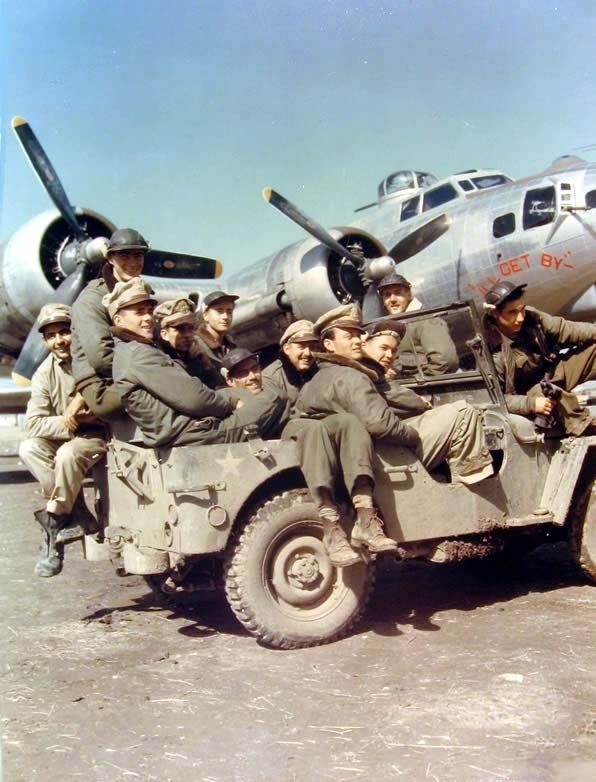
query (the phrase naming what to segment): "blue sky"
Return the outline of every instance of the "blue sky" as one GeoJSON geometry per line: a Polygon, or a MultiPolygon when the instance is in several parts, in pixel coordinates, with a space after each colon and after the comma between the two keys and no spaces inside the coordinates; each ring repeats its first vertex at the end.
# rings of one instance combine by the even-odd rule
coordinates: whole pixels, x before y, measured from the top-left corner
{"type": "Polygon", "coordinates": [[[517,178],[541,170],[556,157],[596,143],[596,102],[594,98],[596,7],[591,0],[560,1],[398,0],[391,2],[323,0],[244,0],[0,0],[1,215],[0,235],[3,239],[29,218],[50,205],[9,128],[12,115],[26,116],[46,149],[74,205],[92,207],[119,225],[139,228],[155,247],[218,257],[230,272],[304,235],[262,200],[261,189],[270,184],[326,226],[350,222],[355,207],[374,200],[377,183],[389,172],[411,166],[443,176],[468,167],[498,167],[517,178]]]}

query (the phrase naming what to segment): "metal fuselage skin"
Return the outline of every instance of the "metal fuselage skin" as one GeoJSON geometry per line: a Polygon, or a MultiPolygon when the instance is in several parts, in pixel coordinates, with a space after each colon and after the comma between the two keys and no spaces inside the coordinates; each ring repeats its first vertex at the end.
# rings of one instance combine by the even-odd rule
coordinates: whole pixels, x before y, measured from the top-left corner
{"type": "MultiPolygon", "coordinates": [[[[397,271],[411,281],[414,293],[428,307],[442,306],[451,302],[473,299],[481,303],[487,290],[499,281],[505,279],[528,284],[526,301],[543,310],[577,319],[592,320],[596,314],[596,209],[566,211],[558,187],[567,182],[582,198],[596,190],[596,165],[577,160],[568,167],[555,166],[542,174],[479,191],[460,192],[457,198],[402,222],[400,216],[403,199],[389,197],[370,209],[353,224],[377,237],[389,250],[410,234],[440,215],[447,214],[451,221],[450,229],[421,251],[397,265],[397,271]],[[555,197],[548,223],[524,228],[524,218],[532,208],[532,193],[554,187],[555,197]],[[508,215],[514,229],[502,237],[495,237],[495,220],[508,215]]],[[[537,214],[541,207],[537,202],[533,208],[537,214]]],[[[453,176],[450,180],[466,178],[453,176]]]]}

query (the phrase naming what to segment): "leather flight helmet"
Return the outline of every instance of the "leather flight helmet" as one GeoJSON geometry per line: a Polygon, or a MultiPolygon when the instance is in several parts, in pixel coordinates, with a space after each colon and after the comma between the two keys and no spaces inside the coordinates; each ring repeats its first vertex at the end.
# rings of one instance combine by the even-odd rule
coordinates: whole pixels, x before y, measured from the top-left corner
{"type": "Polygon", "coordinates": [[[506,280],[498,283],[491,288],[487,293],[485,297],[485,304],[489,308],[497,308],[505,304],[508,300],[521,297],[528,284],[517,284],[510,281],[506,280]]]}
{"type": "Polygon", "coordinates": [[[108,243],[107,252],[132,251],[141,251],[145,254],[149,249],[149,244],[139,232],[134,229],[127,228],[117,229],[112,235],[108,243]]]}

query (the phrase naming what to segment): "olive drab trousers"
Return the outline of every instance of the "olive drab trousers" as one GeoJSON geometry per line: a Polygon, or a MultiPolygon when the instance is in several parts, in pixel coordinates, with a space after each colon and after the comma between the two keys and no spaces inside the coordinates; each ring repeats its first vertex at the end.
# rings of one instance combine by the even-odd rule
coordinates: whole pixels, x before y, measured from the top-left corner
{"type": "Polygon", "coordinates": [[[88,472],[102,457],[107,449],[105,439],[98,437],[76,437],[66,441],[61,441],[38,437],[30,438],[23,441],[19,450],[19,455],[21,459],[40,484],[43,496],[48,499],[46,507],[48,512],[57,515],[69,514],[80,491],[83,479],[88,472]]]}
{"type": "Polygon", "coordinates": [[[348,494],[352,495],[357,479],[367,477],[374,486],[373,451],[371,438],[361,421],[350,413],[336,413],[321,419],[292,418],[283,430],[282,439],[294,439],[298,444],[303,475],[313,499],[318,503],[320,496],[320,489],[325,489],[333,494],[337,484],[338,476],[342,476],[348,494]]]}
{"type": "Polygon", "coordinates": [[[480,416],[476,409],[462,399],[427,411],[417,416],[407,419],[407,424],[415,429],[421,438],[417,451],[417,455],[428,470],[432,470],[445,459],[448,463],[453,481],[466,484],[473,484],[493,474],[492,460],[484,440],[480,416]]]}
{"type": "MultiPolygon", "coordinates": [[[[555,410],[555,415],[561,422],[567,433],[578,436],[583,433],[592,420],[590,409],[581,407],[577,396],[570,392],[574,387],[587,381],[596,379],[596,343],[578,352],[562,358],[557,363],[552,374],[552,380],[553,384],[560,387],[562,391],[555,410]]],[[[529,397],[543,396],[544,393],[538,383],[527,392],[529,397]]]]}

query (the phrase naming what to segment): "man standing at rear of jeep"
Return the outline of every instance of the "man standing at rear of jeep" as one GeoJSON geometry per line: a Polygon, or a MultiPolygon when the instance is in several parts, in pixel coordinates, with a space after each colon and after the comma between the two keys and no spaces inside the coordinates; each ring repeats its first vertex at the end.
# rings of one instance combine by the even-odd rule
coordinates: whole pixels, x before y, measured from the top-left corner
{"type": "Polygon", "coordinates": [[[526,285],[503,280],[486,293],[484,321],[490,346],[496,351],[493,356],[509,412],[525,415],[554,415],[567,434],[578,436],[594,426],[589,410],[581,407],[576,396],[570,392],[576,385],[596,378],[596,324],[572,322],[540,311],[526,305],[524,295],[526,285]],[[540,383],[546,378],[561,390],[558,400],[546,395],[540,383]],[[558,353],[561,348],[568,349],[564,355],[558,353]]]}
{"type": "Polygon", "coordinates": [[[50,353],[32,377],[31,396],[27,408],[25,430],[28,437],[20,445],[19,456],[41,485],[42,494],[48,500],[45,508],[35,512],[34,516],[44,531],[44,541],[40,558],[35,567],[36,576],[51,577],[61,572],[63,563],[63,546],[58,539],[59,533],[67,528],[72,535],[78,522],[71,515],[74,507],[90,516],[79,493],[84,476],[106,451],[105,432],[103,427],[85,406],[80,394],[76,392],[71,367],[71,310],[63,304],[46,304],[38,315],[38,326],[50,353]]]}
{"type": "Polygon", "coordinates": [[[246,427],[255,426],[263,438],[275,431],[285,406],[284,401],[265,392],[254,396],[248,403],[237,402],[235,407],[226,391],[214,391],[197,378],[191,377],[180,363],[155,346],[153,339],[153,312],[155,302],[147,285],[138,277],[123,283],[117,283],[112,292],[106,295],[103,300],[114,325],[112,330],[115,340],[113,371],[115,387],[128,413],[141,430],[145,444],[152,447],[197,444],[231,443],[246,440],[246,427]]]}

